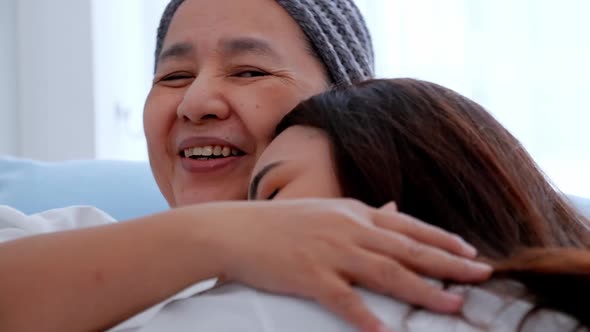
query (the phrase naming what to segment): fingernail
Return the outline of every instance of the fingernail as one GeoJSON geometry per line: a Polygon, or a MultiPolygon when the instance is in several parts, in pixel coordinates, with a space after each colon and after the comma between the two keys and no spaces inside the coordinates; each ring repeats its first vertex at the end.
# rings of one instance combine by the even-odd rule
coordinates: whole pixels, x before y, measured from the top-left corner
{"type": "Polygon", "coordinates": [[[447,313],[451,313],[458,312],[461,308],[463,304],[463,299],[464,298],[459,295],[447,292],[441,292],[440,310],[447,313]]]}
{"type": "Polygon", "coordinates": [[[395,202],[390,202],[383,206],[382,209],[388,212],[395,213],[399,212],[398,211],[397,206],[395,202]]]}
{"type": "Polygon", "coordinates": [[[476,257],[478,252],[476,248],[463,240],[462,239],[463,243],[464,253],[467,257],[471,257],[472,258],[476,257]]]}
{"type": "Polygon", "coordinates": [[[493,268],[492,266],[484,263],[478,262],[470,262],[471,265],[475,271],[479,273],[483,273],[488,274],[492,272],[493,268]]]}

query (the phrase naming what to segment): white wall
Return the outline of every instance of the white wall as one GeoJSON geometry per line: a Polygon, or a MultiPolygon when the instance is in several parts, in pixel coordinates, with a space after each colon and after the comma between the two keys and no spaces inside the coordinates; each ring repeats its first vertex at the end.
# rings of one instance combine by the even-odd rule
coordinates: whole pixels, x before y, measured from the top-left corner
{"type": "Polygon", "coordinates": [[[17,154],[18,148],[18,139],[17,128],[18,124],[17,113],[17,84],[18,80],[17,76],[16,65],[17,44],[16,37],[16,18],[17,0],[1,0],[0,3],[0,100],[0,155],[12,155],[17,154]]]}
{"type": "Polygon", "coordinates": [[[357,0],[361,4],[373,33],[377,56],[377,75],[384,77],[413,77],[436,82],[454,89],[482,104],[520,140],[553,182],[564,192],[590,197],[590,106],[585,97],[590,86],[590,45],[588,38],[590,23],[586,14],[590,9],[590,2],[586,0],[555,1],[551,0],[444,0],[357,0]]]}
{"type": "Polygon", "coordinates": [[[159,18],[168,0],[92,0],[94,53],[94,82],[96,134],[96,157],[102,159],[146,160],[147,156],[142,125],[142,117],[144,102],[151,86],[156,32],[159,18]]]}
{"type": "Polygon", "coordinates": [[[31,158],[46,160],[59,160],[77,158],[93,158],[95,154],[95,134],[93,106],[93,51],[91,29],[91,9],[89,0],[17,0],[18,62],[19,96],[18,100],[20,123],[18,130],[20,142],[19,155],[31,158]]]}
{"type": "Polygon", "coordinates": [[[95,109],[97,158],[136,159],[136,155],[143,153],[143,134],[141,124],[141,117],[137,118],[137,114],[142,115],[143,101],[147,92],[143,83],[148,81],[143,73],[143,60],[146,56],[143,51],[141,2],[145,0],[92,0],[93,25],[92,29],[94,44],[95,59],[94,64],[94,81],[95,109]],[[133,141],[138,140],[138,149],[128,149],[129,140],[133,141]]]}
{"type": "Polygon", "coordinates": [[[168,0],[0,0],[0,151],[0,155],[9,155],[44,160],[59,160],[88,158],[145,160],[147,156],[142,127],[143,103],[151,85],[156,30],[159,18],[168,0]]]}

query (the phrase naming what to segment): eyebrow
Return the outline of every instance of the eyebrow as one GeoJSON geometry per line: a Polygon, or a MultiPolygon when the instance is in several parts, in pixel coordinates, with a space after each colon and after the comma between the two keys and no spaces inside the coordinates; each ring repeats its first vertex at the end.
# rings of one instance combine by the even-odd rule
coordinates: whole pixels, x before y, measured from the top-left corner
{"type": "Polygon", "coordinates": [[[266,174],[274,168],[275,168],[283,163],[282,161],[278,161],[267,165],[253,177],[249,189],[249,195],[250,199],[254,200],[257,199],[258,192],[258,188],[260,183],[266,174]]]}
{"type": "Polygon", "coordinates": [[[225,57],[234,57],[246,54],[251,54],[270,57],[271,58],[279,59],[280,57],[278,52],[272,47],[270,43],[262,39],[250,37],[242,37],[238,38],[226,39],[220,41],[220,44],[222,52],[225,57]]]}
{"type": "Polygon", "coordinates": [[[193,53],[195,47],[190,43],[183,42],[174,44],[163,51],[158,58],[158,63],[171,58],[178,58],[187,57],[193,53]]]}

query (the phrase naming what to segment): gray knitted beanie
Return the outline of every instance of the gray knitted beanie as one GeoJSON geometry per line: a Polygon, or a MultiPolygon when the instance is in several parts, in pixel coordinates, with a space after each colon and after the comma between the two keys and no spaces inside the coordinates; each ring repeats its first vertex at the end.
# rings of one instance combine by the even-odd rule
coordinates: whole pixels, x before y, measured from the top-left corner
{"type": "MultiPolygon", "coordinates": [[[[371,37],[365,22],[358,8],[352,0],[274,0],[283,7],[300,26],[316,54],[325,66],[333,84],[342,85],[367,79],[374,76],[374,56],[371,37]]],[[[175,13],[184,0],[171,0],[165,9],[158,28],[156,50],[155,54],[157,60],[162,50],[162,45],[170,24],[175,13]]]]}

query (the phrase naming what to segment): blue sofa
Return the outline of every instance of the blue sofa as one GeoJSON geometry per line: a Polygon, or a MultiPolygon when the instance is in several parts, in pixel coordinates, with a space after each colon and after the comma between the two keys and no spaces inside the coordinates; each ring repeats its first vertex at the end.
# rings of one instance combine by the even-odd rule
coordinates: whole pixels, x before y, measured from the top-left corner
{"type": "MultiPolygon", "coordinates": [[[[76,205],[89,205],[97,207],[108,213],[118,220],[124,220],[165,210],[169,207],[161,195],[151,173],[148,163],[144,162],[110,161],[101,161],[91,160],[50,163],[5,157],[0,157],[0,205],[8,205],[29,214],[54,208],[76,205]]],[[[575,204],[586,214],[590,216],[590,200],[577,197],[571,197],[575,204]]]]}
{"type": "Polygon", "coordinates": [[[28,214],[50,209],[75,205],[89,205],[94,206],[108,213],[118,220],[124,220],[165,210],[169,207],[160,193],[147,162],[109,161],[86,160],[51,163],[5,157],[0,157],[0,205],[6,205],[11,206],[28,214]]]}

